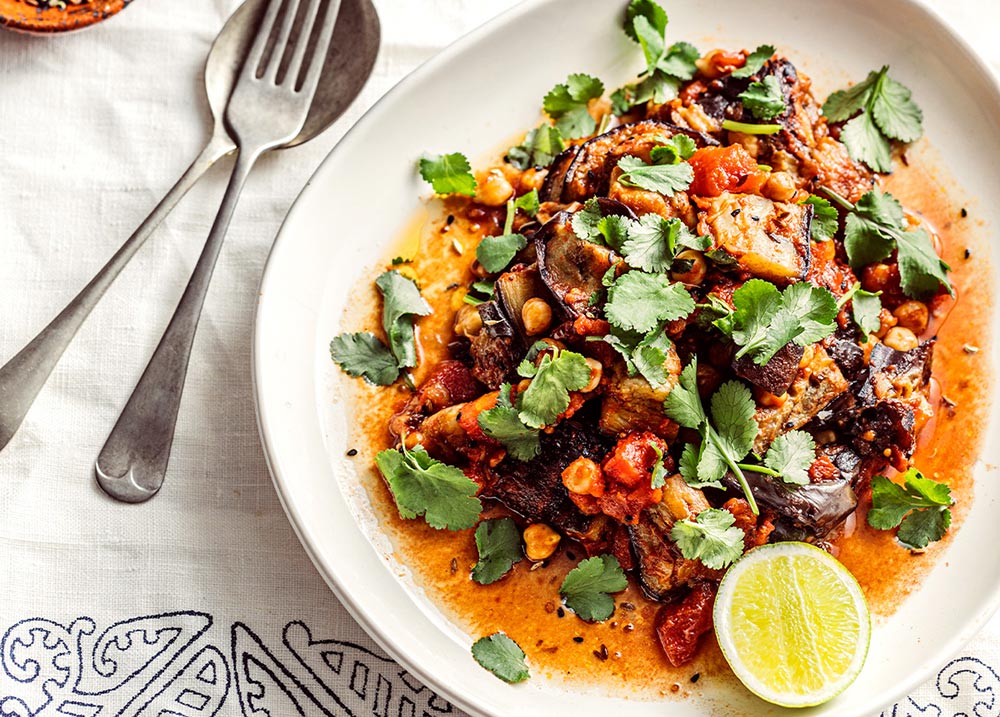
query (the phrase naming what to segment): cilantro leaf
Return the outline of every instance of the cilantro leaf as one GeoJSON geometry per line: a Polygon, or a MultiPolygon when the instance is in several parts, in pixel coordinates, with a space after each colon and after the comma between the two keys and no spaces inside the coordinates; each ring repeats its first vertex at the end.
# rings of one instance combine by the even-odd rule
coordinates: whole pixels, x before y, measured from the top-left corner
{"type": "Polygon", "coordinates": [[[526,656],[522,649],[510,638],[502,632],[497,632],[487,637],[481,638],[472,645],[471,651],[474,658],[480,665],[491,672],[500,679],[509,683],[517,683],[528,679],[530,675],[525,660],[526,656]]]}
{"type": "Polygon", "coordinates": [[[882,307],[880,296],[881,292],[871,293],[860,288],[860,283],[857,289],[852,295],[852,312],[854,321],[863,334],[862,342],[867,343],[869,334],[877,332],[881,326],[880,314],[882,307]]]}
{"type": "Polygon", "coordinates": [[[624,186],[635,187],[667,195],[686,190],[694,179],[693,169],[689,163],[647,165],[644,161],[637,157],[626,155],[619,160],[617,166],[623,171],[618,180],[624,186]]]}
{"type": "Polygon", "coordinates": [[[816,446],[812,436],[803,431],[793,430],[778,436],[772,443],[765,457],[764,465],[781,474],[781,479],[786,483],[800,485],[805,485],[809,483],[808,469],[816,458],[815,453],[816,446]]]}
{"type": "Polygon", "coordinates": [[[926,478],[915,468],[910,468],[904,475],[904,485],[894,483],[884,476],[875,476],[871,481],[872,504],[867,517],[869,525],[880,530],[888,530],[899,526],[897,537],[904,546],[913,549],[922,549],[930,542],[939,540],[950,525],[951,513],[949,507],[954,504],[949,485],[926,478]]]}
{"type": "Polygon", "coordinates": [[[761,45],[756,48],[746,59],[744,66],[732,72],[731,76],[737,78],[746,78],[756,74],[775,53],[775,47],[768,45],[761,45]]]}
{"type": "Polygon", "coordinates": [[[472,527],[478,519],[483,505],[477,496],[478,486],[459,469],[445,464],[432,458],[420,444],[408,451],[403,445],[400,451],[389,449],[379,452],[376,457],[376,464],[389,486],[401,516],[409,520],[423,515],[428,524],[437,529],[460,530],[472,527]]]}
{"type": "Polygon", "coordinates": [[[760,82],[751,83],[746,90],[739,95],[740,100],[753,117],[760,120],[770,120],[783,113],[786,109],[785,99],[780,86],[776,77],[772,75],[768,75],[760,82]]]}
{"type": "Polygon", "coordinates": [[[558,129],[550,125],[542,125],[527,133],[522,144],[508,149],[507,157],[516,168],[524,170],[534,167],[545,167],[551,164],[555,157],[564,150],[566,146],[558,129]]]}
{"type": "Polygon", "coordinates": [[[500,388],[499,398],[496,406],[480,413],[477,419],[479,425],[488,436],[500,442],[515,459],[522,461],[528,461],[540,454],[540,445],[538,431],[525,425],[521,419],[518,410],[512,406],[509,398],[511,387],[509,383],[504,383],[500,388]]]}
{"type": "Polygon", "coordinates": [[[664,364],[667,359],[667,352],[672,348],[672,343],[662,328],[651,332],[643,338],[641,334],[612,326],[610,332],[603,340],[613,347],[623,357],[629,376],[635,375],[638,371],[653,387],[663,385],[667,379],[667,373],[664,364]]]}
{"type": "Polygon", "coordinates": [[[833,92],[823,106],[823,112],[831,122],[841,122],[853,117],[842,129],[841,139],[847,147],[851,157],[866,164],[876,171],[891,172],[891,152],[890,139],[906,143],[914,141],[922,135],[922,112],[912,99],[910,89],[888,76],[889,66],[883,66],[880,70],[870,72],[866,79],[845,91],[833,92]]]}
{"type": "Polygon", "coordinates": [[[362,376],[373,384],[384,386],[389,385],[395,381],[399,374],[399,367],[395,358],[386,346],[370,332],[342,334],[332,340],[330,346],[331,357],[345,372],[354,377],[362,376]]]}
{"type": "Polygon", "coordinates": [[[594,197],[586,200],[583,207],[574,213],[571,220],[571,226],[576,236],[582,240],[597,243],[604,243],[600,229],[598,225],[603,217],[598,200],[594,197]]]}
{"type": "Polygon", "coordinates": [[[608,300],[604,310],[608,321],[618,327],[645,333],[655,328],[663,321],[671,321],[686,317],[694,311],[695,303],[683,285],[671,282],[666,275],[633,271],[620,276],[608,290],[608,300]]]}
{"type": "Polygon", "coordinates": [[[497,273],[503,271],[512,260],[517,253],[527,245],[527,240],[522,234],[502,234],[504,235],[483,237],[477,247],[476,254],[478,260],[485,270],[490,273],[497,273]]]}
{"type": "Polygon", "coordinates": [[[652,449],[656,457],[651,472],[651,488],[655,489],[663,487],[666,481],[667,473],[664,461],[664,453],[657,443],[650,440],[648,444],[652,449]]]}
{"type": "Polygon", "coordinates": [[[592,134],[597,128],[596,122],[587,110],[588,102],[592,99],[598,98],[604,93],[604,85],[599,79],[585,74],[570,74],[565,83],[557,84],[543,99],[543,108],[556,122],[555,127],[563,137],[576,138],[592,134]]]}
{"type": "Polygon", "coordinates": [[[853,268],[859,268],[887,257],[896,249],[903,293],[913,298],[925,298],[942,287],[954,293],[946,274],[951,269],[936,253],[930,235],[923,229],[908,230],[901,205],[891,194],[872,190],[865,194],[854,205],[826,188],[826,192],[849,211],[845,224],[844,244],[849,262],[853,268]]]}
{"type": "Polygon", "coordinates": [[[701,402],[697,384],[697,361],[694,357],[691,362],[682,370],[678,384],[665,399],[664,408],[666,415],[683,427],[699,430],[706,424],[708,419],[701,402]]]}
{"type": "Polygon", "coordinates": [[[719,447],[739,461],[749,453],[759,429],[754,417],[756,406],[749,388],[740,382],[733,380],[722,384],[711,398],[711,407],[712,421],[718,437],[719,447]]]}
{"type": "Polygon", "coordinates": [[[475,532],[475,540],[479,558],[470,575],[474,581],[483,585],[494,583],[507,574],[517,562],[524,558],[521,546],[521,534],[512,518],[502,518],[481,521],[475,532]]]}
{"type": "Polygon", "coordinates": [[[681,132],[664,141],[661,145],[653,147],[650,153],[653,164],[675,164],[682,160],[687,160],[693,155],[697,148],[696,142],[681,132]]]}
{"type": "Polygon", "coordinates": [[[636,34],[633,26],[636,18],[640,16],[644,17],[652,28],[662,36],[664,36],[668,22],[668,17],[664,9],[653,0],[631,0],[627,9],[624,25],[624,32],[633,40],[639,43],[639,38],[636,34]]]}
{"type": "Polygon", "coordinates": [[[432,310],[430,306],[422,297],[416,283],[396,270],[390,270],[379,276],[375,282],[383,297],[383,326],[388,336],[390,348],[400,367],[416,367],[416,349],[413,322],[413,316],[424,316],[430,314],[432,310]]]}
{"type": "Polygon", "coordinates": [[[582,355],[574,352],[563,350],[554,355],[546,353],[534,371],[530,385],[519,397],[521,406],[519,415],[524,424],[532,428],[538,428],[553,424],[558,416],[568,408],[570,399],[569,392],[579,390],[586,386],[590,379],[591,369],[582,355]]]}
{"type": "Polygon", "coordinates": [[[470,196],[475,195],[477,185],[467,158],[462,153],[452,153],[421,158],[419,164],[420,174],[425,181],[429,182],[436,193],[441,194],[460,194],[470,196]]]}
{"type": "Polygon", "coordinates": [[[531,191],[524,194],[514,200],[513,208],[522,210],[529,216],[534,217],[538,212],[540,205],[540,201],[537,189],[532,189],[531,191]]]}
{"type": "Polygon", "coordinates": [[[830,335],[835,328],[834,324],[839,310],[836,299],[830,291],[822,287],[817,287],[805,281],[787,286],[782,295],[782,306],[798,320],[801,330],[793,340],[800,345],[805,346],[820,341],[830,335]]]}
{"type": "Polygon", "coordinates": [[[678,219],[667,220],[654,213],[643,215],[638,221],[632,220],[627,221],[628,237],[621,245],[621,251],[625,259],[630,266],[649,272],[664,272],[669,270],[673,262],[679,246],[688,246],[697,240],[687,227],[678,219]]]}
{"type": "Polygon", "coordinates": [[[703,487],[706,485],[700,481],[698,471],[699,458],[698,451],[695,445],[691,443],[686,443],[683,448],[678,465],[679,472],[686,482],[693,487],[703,487]]]}
{"type": "Polygon", "coordinates": [[[839,227],[839,212],[827,199],[812,195],[800,203],[805,204],[811,204],[814,208],[811,226],[811,235],[813,240],[819,242],[832,240],[839,227]]]}
{"type": "Polygon", "coordinates": [[[560,593],[567,607],[584,620],[592,622],[600,622],[610,617],[614,610],[614,601],[609,594],[624,590],[628,584],[627,579],[617,559],[610,555],[600,555],[582,561],[568,573],[560,588],[560,593]]]}
{"type": "Polygon", "coordinates": [[[732,513],[724,509],[708,508],[698,513],[694,520],[684,519],[676,522],[670,532],[670,537],[676,544],[685,558],[691,560],[700,560],[707,568],[719,570],[726,567],[739,558],[744,552],[744,532],[739,528],[734,526],[735,519],[732,513]]]}
{"type": "Polygon", "coordinates": [[[602,217],[598,222],[597,228],[600,235],[606,245],[618,251],[627,237],[629,231],[627,222],[630,221],[624,217],[616,215],[610,215],[602,217]]]}

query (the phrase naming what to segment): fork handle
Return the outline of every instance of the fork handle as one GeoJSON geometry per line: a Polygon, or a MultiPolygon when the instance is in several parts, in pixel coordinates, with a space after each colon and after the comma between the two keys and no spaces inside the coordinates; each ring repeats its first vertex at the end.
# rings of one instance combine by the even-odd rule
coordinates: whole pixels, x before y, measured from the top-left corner
{"type": "Polygon", "coordinates": [[[34,338],[0,369],[0,451],[4,448],[16,432],[51,373],[85,320],[120,273],[157,227],[187,192],[208,169],[233,149],[233,144],[226,133],[217,131],[198,157],[142,223],[76,297],[34,338]]]}
{"type": "Polygon", "coordinates": [[[200,315],[225,235],[247,177],[260,154],[260,150],[238,151],[237,159],[223,200],[204,248],[183,295],[162,338],[102,449],[95,466],[98,483],[112,498],[131,503],[143,502],[156,494],[164,480],[189,361],[200,315]]]}

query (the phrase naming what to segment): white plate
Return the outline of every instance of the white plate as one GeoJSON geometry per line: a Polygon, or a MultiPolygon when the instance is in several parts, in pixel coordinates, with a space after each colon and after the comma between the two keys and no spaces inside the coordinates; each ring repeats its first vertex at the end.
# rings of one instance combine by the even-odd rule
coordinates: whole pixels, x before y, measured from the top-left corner
{"type": "MultiPolygon", "coordinates": [[[[640,52],[618,29],[625,0],[542,0],[521,5],[455,44],[398,85],[357,124],[324,162],[293,207],[273,248],[262,284],[254,344],[254,368],[261,433],[277,490],[306,550],[342,602],[381,645],[420,678],[465,710],[486,715],[628,715],[772,714],[782,712],[755,699],[737,685],[704,686],[693,699],[656,703],[568,692],[542,679],[509,687],[475,664],[468,653],[472,639],[448,621],[408,582],[357,517],[340,486],[354,480],[343,457],[351,418],[344,404],[330,398],[342,377],[328,357],[328,341],[336,334],[353,285],[362,274],[378,264],[428,192],[413,169],[421,152],[461,151],[485,159],[506,139],[538,123],[541,96],[571,71],[599,75],[613,89],[640,70],[640,52]]],[[[889,62],[894,76],[912,88],[926,115],[926,132],[962,185],[982,199],[977,210],[991,228],[1000,227],[1000,179],[993,166],[1000,153],[1000,95],[988,70],[937,17],[911,0],[662,0],[671,17],[670,40],[688,39],[702,47],[750,48],[772,42],[817,82],[818,96],[889,62]]],[[[847,693],[810,714],[867,715],[915,687],[974,635],[996,608],[1000,576],[1000,521],[996,520],[1000,481],[981,465],[977,470],[976,501],[957,537],[921,587],[892,618],[876,626],[865,671],[847,693]]],[[[1000,465],[1000,444],[993,442],[985,463],[1000,465]]]]}

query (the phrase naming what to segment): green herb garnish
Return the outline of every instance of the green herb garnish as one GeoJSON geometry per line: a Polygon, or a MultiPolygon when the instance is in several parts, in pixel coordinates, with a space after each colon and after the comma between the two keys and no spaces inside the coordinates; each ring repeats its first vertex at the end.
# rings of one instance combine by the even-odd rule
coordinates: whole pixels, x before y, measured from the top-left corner
{"type": "Polygon", "coordinates": [[[565,83],[558,84],[544,97],[543,106],[546,113],[556,121],[555,127],[564,138],[577,138],[587,136],[593,133],[597,127],[596,122],[588,110],[588,103],[591,99],[600,98],[604,91],[604,86],[600,79],[584,74],[570,74],[565,83]]]}
{"type": "Polygon", "coordinates": [[[478,640],[472,645],[471,651],[474,658],[480,665],[491,672],[500,679],[509,683],[517,683],[528,679],[530,675],[525,660],[526,656],[522,649],[510,638],[502,632],[498,632],[478,640]]]}
{"type": "Polygon", "coordinates": [[[526,426],[537,429],[554,423],[558,416],[567,410],[570,401],[569,392],[583,389],[590,382],[591,370],[585,359],[581,354],[566,350],[544,354],[537,367],[526,359],[517,369],[521,376],[532,379],[527,389],[518,395],[519,408],[519,417],[526,426]]]}
{"type": "Polygon", "coordinates": [[[471,166],[467,158],[461,153],[445,154],[421,158],[419,164],[420,173],[424,180],[430,183],[435,192],[439,194],[460,194],[470,196],[475,196],[477,183],[471,171],[471,166]]]}
{"type": "Polygon", "coordinates": [[[758,72],[764,65],[775,53],[775,47],[770,45],[761,45],[756,48],[746,59],[745,65],[731,73],[731,77],[742,78],[746,78],[751,76],[758,72]]]}
{"type": "Polygon", "coordinates": [[[681,319],[691,314],[695,308],[694,300],[682,284],[674,283],[664,274],[650,274],[638,271],[631,271],[617,278],[608,291],[608,300],[604,311],[610,323],[620,328],[645,334],[660,326],[661,322],[681,319]]]}
{"type": "Polygon", "coordinates": [[[803,431],[795,430],[779,435],[771,444],[765,457],[764,464],[780,475],[781,479],[786,483],[798,485],[805,485],[810,482],[808,470],[815,460],[816,445],[811,435],[803,431]]]}
{"type": "Polygon", "coordinates": [[[777,79],[772,75],[768,75],[760,82],[751,83],[745,91],[738,96],[745,108],[752,116],[760,120],[769,120],[783,113],[786,109],[785,99],[777,79]]]}
{"type": "Polygon", "coordinates": [[[669,195],[688,189],[694,178],[694,174],[691,165],[685,162],[647,165],[641,158],[627,155],[619,160],[617,165],[623,172],[618,179],[621,184],[628,187],[635,187],[654,192],[669,195]]]}
{"type": "Polygon", "coordinates": [[[471,572],[471,578],[476,582],[483,585],[494,583],[507,574],[517,562],[523,559],[520,533],[515,522],[510,518],[483,520],[475,530],[475,541],[479,558],[471,572]]]}
{"type": "Polygon", "coordinates": [[[610,555],[600,555],[582,561],[568,573],[560,588],[560,593],[567,607],[584,620],[592,622],[600,622],[610,617],[614,611],[614,601],[610,594],[622,591],[628,586],[628,581],[617,559],[610,555]]]}
{"type": "Polygon", "coordinates": [[[424,316],[430,314],[432,310],[430,306],[422,297],[416,283],[396,270],[390,270],[379,276],[375,283],[383,297],[383,326],[389,338],[389,346],[400,367],[415,367],[417,359],[413,324],[415,316],[424,316]]]}
{"type": "Polygon", "coordinates": [[[872,506],[867,515],[868,524],[879,530],[889,530],[898,526],[897,539],[906,547],[912,549],[923,549],[930,543],[941,539],[951,524],[952,515],[950,507],[954,504],[949,485],[926,478],[915,468],[909,468],[904,475],[904,485],[899,485],[880,475],[874,477],[871,482],[872,496],[872,506]]]}
{"type": "Polygon", "coordinates": [[[734,515],[725,509],[708,508],[698,513],[694,520],[684,519],[676,522],[670,531],[670,537],[676,544],[685,558],[691,560],[699,560],[708,568],[718,570],[726,567],[739,558],[744,552],[744,531],[734,526],[735,520],[734,515]]]}
{"type": "MultiPolygon", "coordinates": [[[[511,456],[520,461],[528,461],[540,454],[540,446],[538,430],[526,425],[520,416],[520,409],[512,404],[510,398],[511,386],[508,382],[500,386],[498,401],[495,407],[480,413],[477,420],[480,426],[487,435],[503,445],[511,456]]],[[[518,404],[522,403],[522,396],[518,394],[518,404]]]]}
{"type": "Polygon", "coordinates": [[[817,196],[811,195],[800,203],[813,205],[814,210],[811,225],[811,236],[813,240],[819,242],[831,240],[835,235],[839,227],[839,211],[827,200],[817,196]]]}
{"type": "Polygon", "coordinates": [[[396,359],[382,341],[369,332],[342,334],[332,340],[330,346],[331,357],[343,370],[351,376],[364,378],[374,384],[384,386],[392,384],[399,377],[399,368],[396,359]]]}
{"type": "Polygon", "coordinates": [[[522,144],[509,149],[507,155],[511,163],[520,170],[524,170],[534,167],[547,167],[559,153],[563,151],[566,146],[559,131],[556,127],[548,125],[542,125],[528,132],[522,144]]]}

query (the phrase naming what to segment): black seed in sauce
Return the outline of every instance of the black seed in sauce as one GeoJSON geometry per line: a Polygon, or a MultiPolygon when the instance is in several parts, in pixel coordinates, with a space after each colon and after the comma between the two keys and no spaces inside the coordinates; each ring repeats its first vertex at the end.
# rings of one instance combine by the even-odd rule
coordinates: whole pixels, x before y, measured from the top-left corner
{"type": "Polygon", "coordinates": [[[972,253],[970,249],[966,248],[964,252],[964,258],[967,260],[971,257],[972,253]]]}
{"type": "Polygon", "coordinates": [[[731,216],[735,218],[736,217],[740,214],[741,210],[740,208],[736,208],[731,212],[731,216]]]}
{"type": "Polygon", "coordinates": [[[700,678],[700,673],[696,673],[691,676],[690,681],[692,683],[697,683],[700,678]]]}
{"type": "Polygon", "coordinates": [[[572,638],[574,642],[578,643],[579,644],[584,642],[584,638],[581,636],[576,636],[572,638]]]}
{"type": "Polygon", "coordinates": [[[576,560],[576,558],[575,554],[571,551],[567,551],[566,555],[568,559],[572,560],[576,560]]]}
{"type": "Polygon", "coordinates": [[[455,219],[454,215],[450,214],[449,214],[446,220],[446,224],[451,225],[455,220],[455,219]]]}
{"type": "Polygon", "coordinates": [[[760,220],[758,216],[754,216],[752,215],[751,217],[752,221],[757,222],[761,221],[760,220]]]}
{"type": "Polygon", "coordinates": [[[596,658],[602,661],[606,661],[608,659],[609,655],[606,645],[602,644],[600,650],[594,650],[593,653],[596,658]]]}
{"type": "Polygon", "coordinates": [[[566,614],[564,608],[560,607],[556,610],[557,617],[560,618],[564,618],[566,614]]]}
{"type": "Polygon", "coordinates": [[[960,215],[962,218],[966,218],[968,216],[968,212],[966,208],[962,207],[960,211],[960,215]]]}
{"type": "Polygon", "coordinates": [[[458,568],[458,563],[457,558],[452,558],[450,564],[450,571],[453,575],[457,572],[458,568]]]}
{"type": "Polygon", "coordinates": [[[452,291],[458,288],[459,288],[460,284],[458,283],[451,283],[446,287],[446,291],[452,291]]]}
{"type": "Polygon", "coordinates": [[[358,454],[358,450],[354,448],[352,448],[347,451],[346,455],[349,457],[353,457],[357,455],[358,454]]]}
{"type": "Polygon", "coordinates": [[[637,608],[633,603],[629,602],[623,602],[619,606],[624,610],[629,611],[633,611],[637,608]]]}

